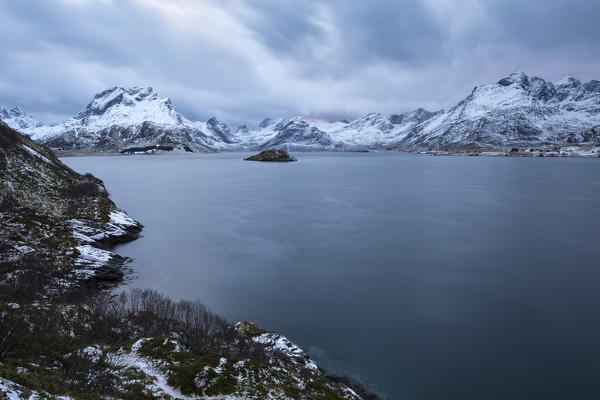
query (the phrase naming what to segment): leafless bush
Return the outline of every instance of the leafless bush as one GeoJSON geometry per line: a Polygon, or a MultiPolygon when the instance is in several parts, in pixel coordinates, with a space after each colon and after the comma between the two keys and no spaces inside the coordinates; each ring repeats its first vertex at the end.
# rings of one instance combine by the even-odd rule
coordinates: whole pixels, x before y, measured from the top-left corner
{"type": "Polygon", "coordinates": [[[81,198],[98,197],[107,197],[108,194],[104,188],[97,183],[93,181],[84,181],[80,182],[74,183],[62,189],[61,191],[64,196],[75,199],[81,198]]]}
{"type": "Polygon", "coordinates": [[[7,194],[7,195],[0,196],[0,212],[8,212],[13,211],[16,207],[17,204],[15,200],[11,196],[7,194]]]}
{"type": "Polygon", "coordinates": [[[21,303],[30,303],[40,295],[43,291],[43,286],[49,279],[51,272],[47,267],[41,255],[35,252],[33,253],[25,254],[21,259],[16,262],[4,263],[0,264],[0,272],[4,274],[18,270],[20,271],[10,279],[5,280],[0,290],[0,300],[21,303]]]}
{"type": "MultiPolygon", "coordinates": [[[[210,311],[200,301],[186,301],[174,302],[167,297],[154,290],[148,289],[134,289],[127,293],[122,293],[108,301],[104,300],[98,302],[95,309],[104,323],[98,328],[105,332],[103,325],[113,325],[119,321],[131,321],[142,336],[154,336],[167,335],[173,332],[179,333],[186,343],[196,350],[205,352],[211,348],[217,338],[222,337],[231,326],[223,319],[210,311]]],[[[109,330],[115,332],[114,328],[109,330]]]]}
{"type": "Polygon", "coordinates": [[[110,367],[103,358],[99,360],[95,361],[77,350],[62,360],[62,366],[61,370],[62,380],[62,385],[69,389],[85,393],[112,393],[118,386],[115,377],[111,371],[110,367]]]}
{"type": "Polygon", "coordinates": [[[175,302],[155,290],[145,289],[133,289],[128,294],[124,292],[108,300],[104,299],[96,303],[95,310],[98,316],[98,321],[94,330],[98,336],[96,340],[106,341],[110,344],[118,343],[138,337],[152,337],[168,335],[174,333],[178,334],[184,344],[194,351],[200,353],[212,353],[235,358],[243,358],[267,364],[270,355],[264,351],[264,345],[255,342],[250,339],[239,334],[234,327],[225,320],[212,312],[203,304],[198,301],[184,301],[175,302]]]}

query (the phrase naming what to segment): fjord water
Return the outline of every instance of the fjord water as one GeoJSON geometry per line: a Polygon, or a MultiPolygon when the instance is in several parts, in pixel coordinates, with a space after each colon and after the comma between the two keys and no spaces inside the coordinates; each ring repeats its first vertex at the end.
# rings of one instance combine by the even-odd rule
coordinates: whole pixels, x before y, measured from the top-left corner
{"type": "Polygon", "coordinates": [[[348,375],[393,399],[584,399],[600,397],[600,159],[440,157],[385,153],[297,153],[297,163],[277,164],[242,161],[246,154],[224,153],[207,155],[84,157],[62,159],[73,168],[102,178],[116,203],[146,226],[141,239],[117,248],[118,253],[131,257],[135,276],[130,286],[154,288],[174,298],[198,298],[230,320],[249,319],[292,338],[331,373],[348,375]]]}

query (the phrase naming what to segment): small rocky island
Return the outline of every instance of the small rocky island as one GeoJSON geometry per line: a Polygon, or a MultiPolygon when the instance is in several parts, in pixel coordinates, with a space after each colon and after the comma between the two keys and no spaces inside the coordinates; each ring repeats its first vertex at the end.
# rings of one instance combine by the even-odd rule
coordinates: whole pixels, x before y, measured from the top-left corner
{"type": "Polygon", "coordinates": [[[249,157],[244,160],[253,161],[278,162],[292,162],[298,160],[292,156],[284,150],[267,150],[260,153],[250,157],[249,157]]]}

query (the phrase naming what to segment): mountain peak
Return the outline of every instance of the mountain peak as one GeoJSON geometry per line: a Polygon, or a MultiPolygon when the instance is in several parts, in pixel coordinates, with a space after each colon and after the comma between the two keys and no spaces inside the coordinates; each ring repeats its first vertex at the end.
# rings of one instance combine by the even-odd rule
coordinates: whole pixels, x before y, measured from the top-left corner
{"type": "Polygon", "coordinates": [[[142,102],[158,101],[165,105],[168,109],[173,109],[169,98],[160,99],[158,94],[154,91],[152,87],[145,87],[133,86],[128,88],[124,88],[119,86],[116,86],[98,93],[94,96],[91,102],[79,113],[74,118],[81,119],[92,116],[104,114],[107,110],[116,105],[121,105],[130,107],[142,102]]]}
{"type": "Polygon", "coordinates": [[[273,121],[273,119],[269,118],[265,118],[259,123],[258,127],[261,129],[268,127],[273,121]]]}
{"type": "Polygon", "coordinates": [[[585,84],[584,85],[585,89],[589,92],[600,92],[600,81],[596,80],[591,80],[585,84]]]}
{"type": "Polygon", "coordinates": [[[307,124],[306,120],[301,116],[297,116],[290,119],[288,123],[292,123],[296,124],[301,123],[305,123],[307,124]]]}
{"type": "Polygon", "coordinates": [[[276,120],[271,118],[266,118],[262,120],[258,126],[259,131],[260,130],[273,130],[277,131],[279,130],[289,122],[286,118],[281,118],[276,120]]]}
{"type": "Polygon", "coordinates": [[[565,87],[569,87],[576,88],[574,87],[579,87],[583,84],[578,79],[571,75],[568,75],[563,78],[554,84],[557,86],[565,87]]]}
{"type": "Polygon", "coordinates": [[[502,86],[509,86],[515,84],[520,86],[524,88],[529,85],[529,77],[525,72],[521,71],[517,71],[512,73],[508,76],[498,81],[497,83],[502,86]]]}
{"type": "Polygon", "coordinates": [[[415,110],[411,112],[407,112],[398,114],[393,114],[388,118],[391,123],[397,125],[407,123],[420,123],[431,118],[436,115],[443,113],[443,110],[432,112],[420,107],[415,110]]]}
{"type": "Polygon", "coordinates": [[[125,90],[129,94],[139,94],[143,96],[146,96],[153,93],[153,88],[149,86],[147,87],[133,86],[125,90]]]}
{"type": "Polygon", "coordinates": [[[14,116],[22,116],[26,114],[19,108],[21,107],[15,106],[17,107],[13,107],[9,112],[10,113],[14,116]]]}
{"type": "Polygon", "coordinates": [[[220,121],[213,115],[208,121],[207,119],[206,125],[207,129],[211,131],[215,135],[220,138],[223,142],[227,143],[231,143],[231,132],[229,128],[225,123],[220,121]]]}
{"type": "Polygon", "coordinates": [[[41,122],[29,115],[24,112],[21,108],[17,106],[12,108],[8,110],[1,106],[0,107],[0,118],[10,127],[15,130],[22,131],[25,129],[34,128],[42,126],[41,122]]]}

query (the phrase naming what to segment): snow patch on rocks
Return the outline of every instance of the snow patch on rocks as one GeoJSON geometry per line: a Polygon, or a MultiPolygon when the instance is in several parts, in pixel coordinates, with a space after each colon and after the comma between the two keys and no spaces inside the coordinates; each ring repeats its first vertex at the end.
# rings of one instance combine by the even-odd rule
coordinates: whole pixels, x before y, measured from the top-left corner
{"type": "Polygon", "coordinates": [[[31,154],[37,157],[46,163],[54,165],[53,162],[46,157],[42,155],[36,151],[32,149],[28,146],[24,144],[20,145],[27,151],[31,154]]]}
{"type": "Polygon", "coordinates": [[[4,378],[0,376],[0,398],[10,400],[28,400],[45,399],[68,400],[75,400],[71,397],[67,396],[54,396],[42,391],[31,390],[26,388],[21,385],[4,378]]]}
{"type": "Polygon", "coordinates": [[[130,353],[122,349],[115,354],[110,354],[106,357],[108,363],[118,367],[128,368],[134,368],[141,371],[148,376],[155,378],[149,387],[156,396],[170,396],[171,398],[186,399],[191,399],[196,398],[183,395],[180,391],[170,386],[167,382],[168,376],[151,360],[139,354],[139,350],[145,339],[140,339],[132,345],[130,353]]]}

